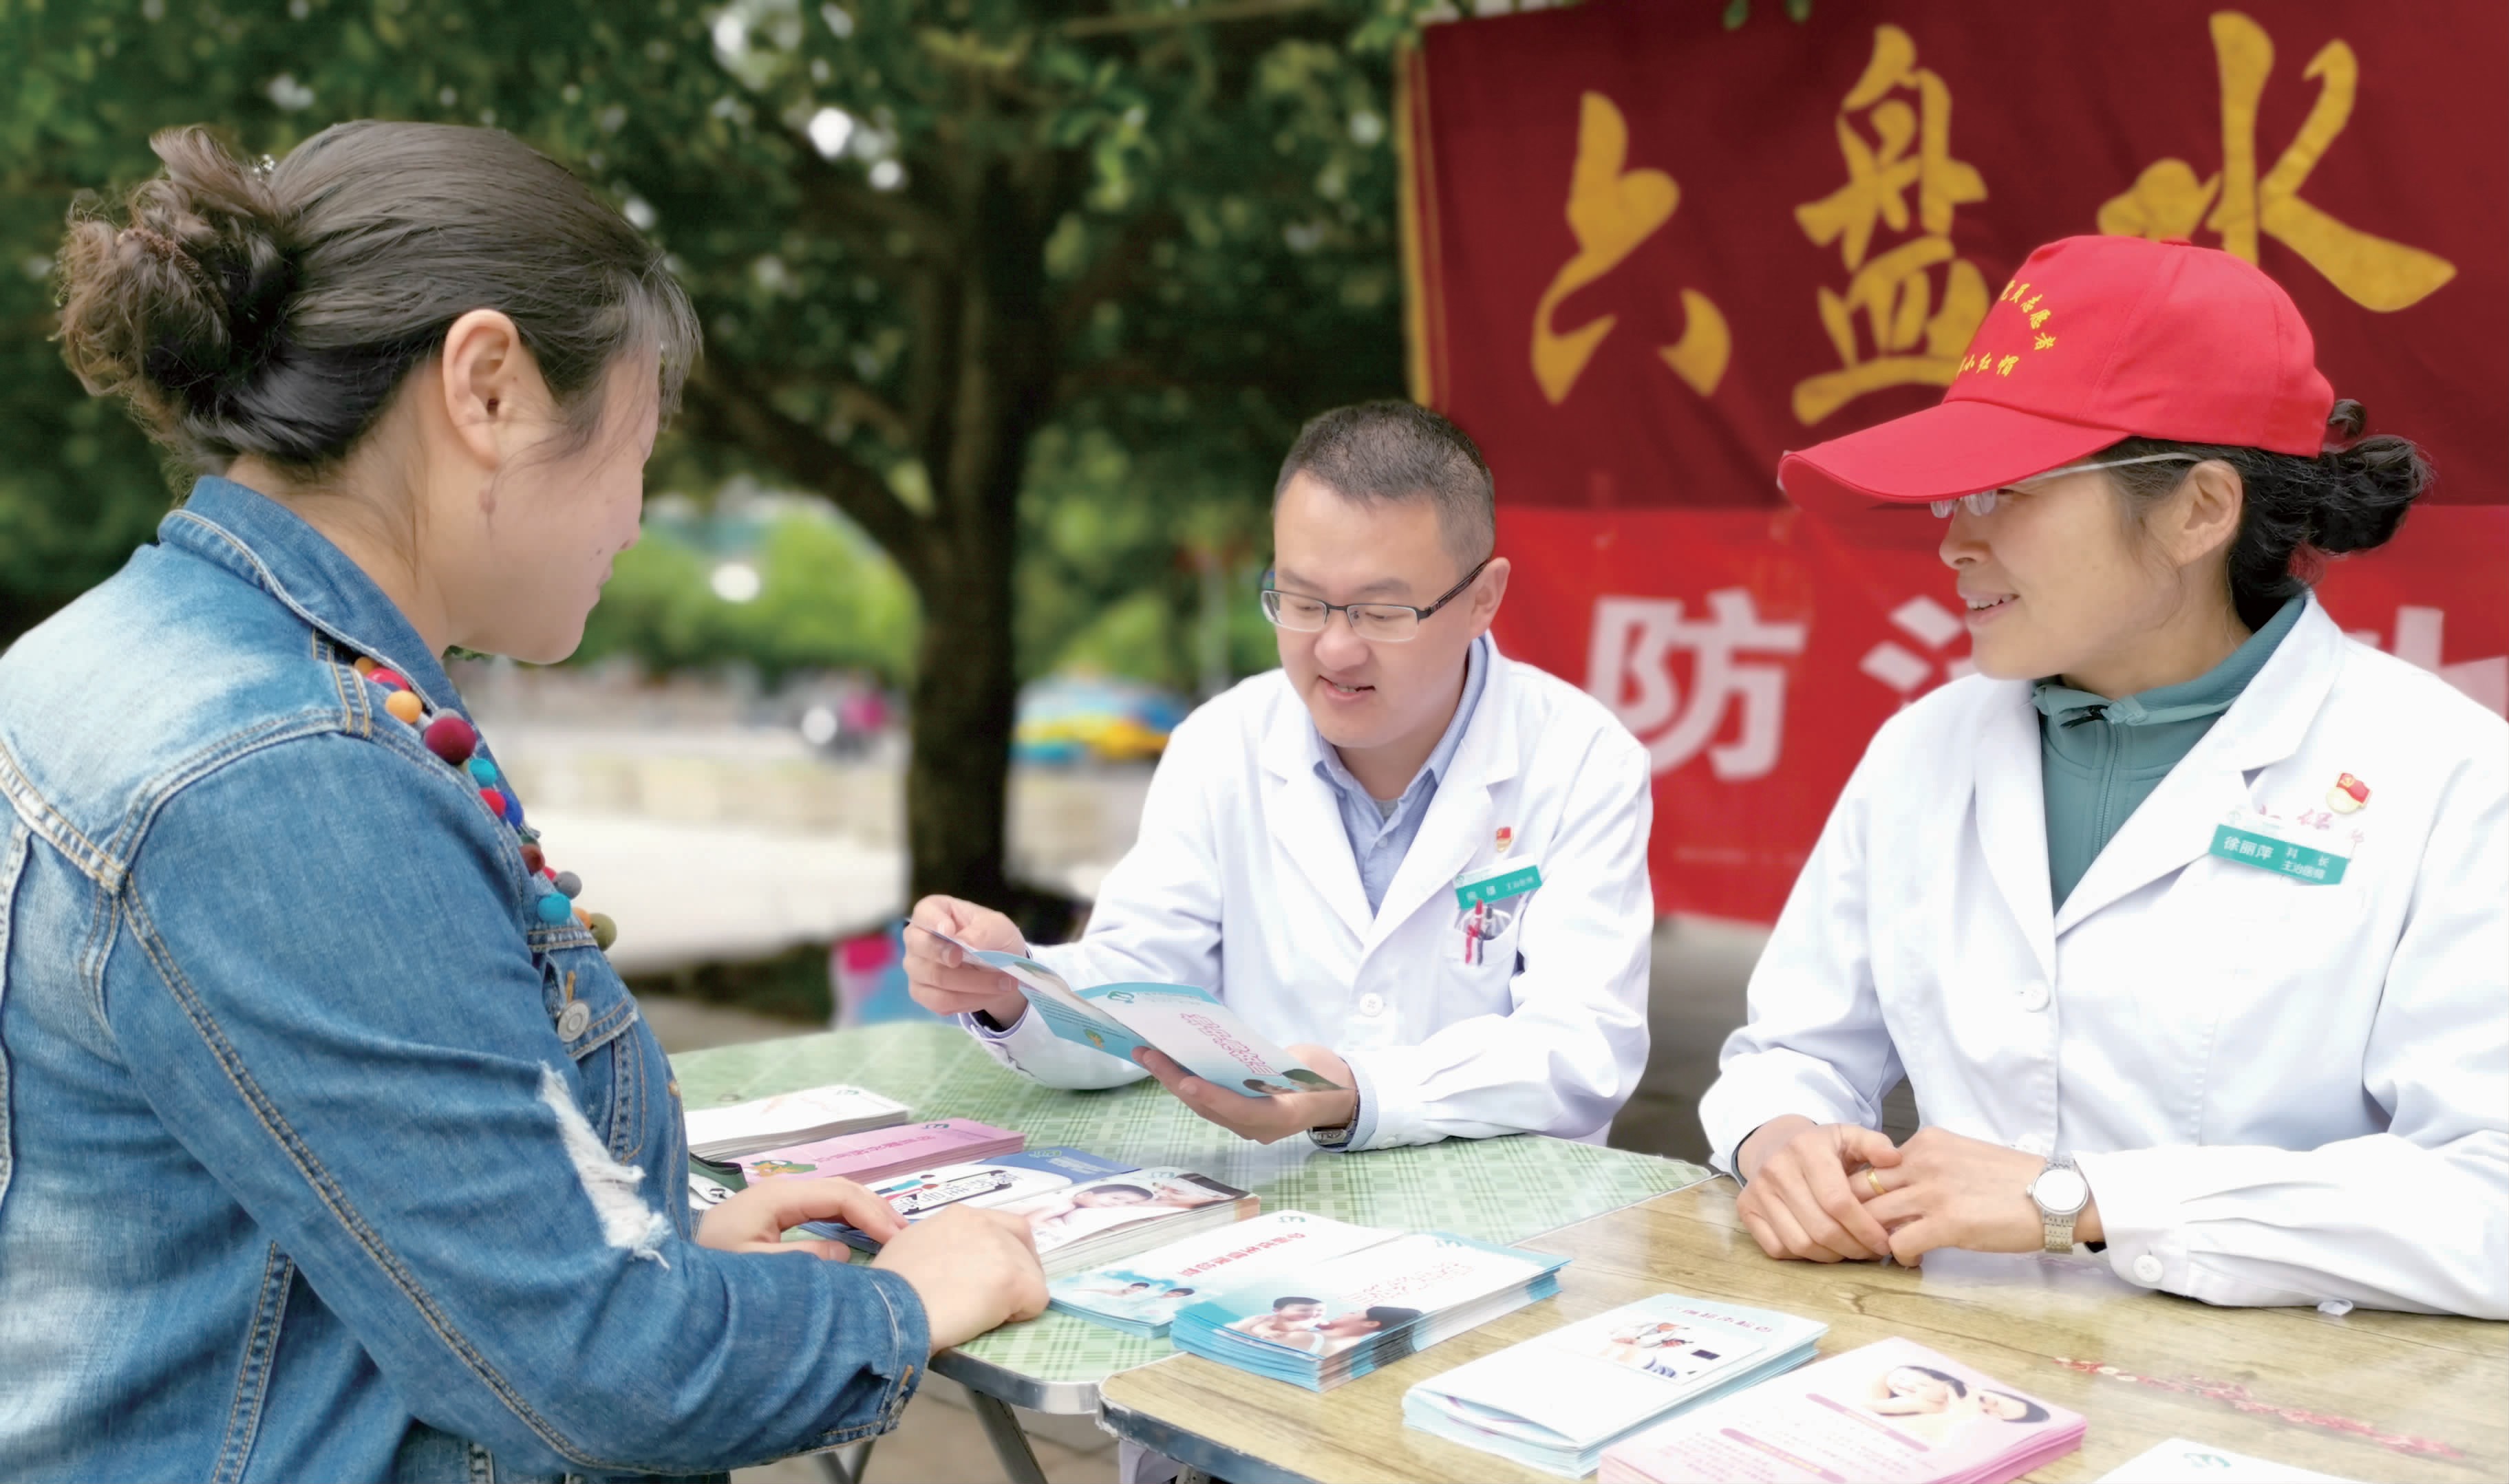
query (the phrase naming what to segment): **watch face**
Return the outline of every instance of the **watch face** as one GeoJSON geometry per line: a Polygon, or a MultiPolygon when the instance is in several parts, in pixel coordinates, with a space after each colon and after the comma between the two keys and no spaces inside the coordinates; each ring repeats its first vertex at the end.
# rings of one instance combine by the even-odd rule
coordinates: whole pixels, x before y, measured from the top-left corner
{"type": "Polygon", "coordinates": [[[2078,1170],[2064,1168],[2053,1168],[2042,1172],[2031,1188],[2035,1200],[2043,1209],[2060,1214],[2079,1211],[2088,1202],[2087,1184],[2078,1170]]]}

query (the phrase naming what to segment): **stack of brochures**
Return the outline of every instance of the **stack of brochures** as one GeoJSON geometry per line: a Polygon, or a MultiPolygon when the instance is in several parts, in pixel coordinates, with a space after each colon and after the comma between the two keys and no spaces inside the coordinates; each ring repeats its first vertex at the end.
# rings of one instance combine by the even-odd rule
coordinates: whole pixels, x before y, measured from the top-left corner
{"type": "Polygon", "coordinates": [[[1050,1284],[1051,1307],[1126,1333],[1148,1338],[1166,1335],[1176,1315],[1188,1305],[1221,1287],[1239,1287],[1273,1275],[1387,1241],[1398,1234],[1383,1229],[1354,1226],[1295,1210],[1266,1213],[1221,1231],[1205,1233],[1146,1250],[1119,1262],[1060,1278],[1050,1284]]]}
{"type": "MultiPolygon", "coordinates": [[[[1090,1268],[1215,1227],[1238,1223],[1255,1214],[1258,1198],[1197,1173],[1172,1169],[1143,1169],[1069,1148],[1048,1148],[916,1171],[866,1184],[912,1224],[958,1204],[988,1207],[1027,1217],[1044,1272],[1051,1278],[1090,1268]]],[[[805,1227],[869,1252],[880,1244],[861,1231],[842,1224],[813,1222],[805,1227]]]]}
{"type": "Polygon", "coordinates": [[[1717,1402],[1698,1407],[1604,1452],[1599,1484],[1673,1484],[1676,1480],[1828,1483],[1842,1479],[1886,1484],[2003,1484],[2080,1447],[2084,1419],[1906,1340],[1893,1338],[1821,1360],[1717,1402]]]}
{"type": "Polygon", "coordinates": [[[1677,1413],[1738,1391],[1810,1360],[1827,1325],[1780,1313],[1667,1294],[1641,1300],[1487,1355],[1412,1386],[1404,1398],[1406,1425],[1553,1473],[1579,1478],[1595,1469],[1606,1448],[1677,1413]]]}
{"type": "Polygon", "coordinates": [[[734,1162],[744,1182],[783,1177],[822,1178],[840,1176],[867,1184],[896,1174],[948,1162],[983,1160],[1019,1151],[1026,1146],[1027,1135],[970,1120],[954,1118],[910,1126],[881,1129],[741,1157],[734,1162]]]}
{"type": "Polygon", "coordinates": [[[685,1120],[691,1155],[717,1165],[771,1150],[904,1123],[911,1116],[907,1105],[856,1086],[832,1085],[737,1103],[731,1106],[690,1110],[685,1120]]]}
{"type": "Polygon", "coordinates": [[[1557,1273],[1568,1259],[1485,1245],[1442,1233],[1404,1234],[1313,1264],[1290,1268],[1185,1307],[1174,1319],[1170,1336],[1179,1349],[1234,1367],[1324,1391],[1557,1291],[1557,1273]]]}

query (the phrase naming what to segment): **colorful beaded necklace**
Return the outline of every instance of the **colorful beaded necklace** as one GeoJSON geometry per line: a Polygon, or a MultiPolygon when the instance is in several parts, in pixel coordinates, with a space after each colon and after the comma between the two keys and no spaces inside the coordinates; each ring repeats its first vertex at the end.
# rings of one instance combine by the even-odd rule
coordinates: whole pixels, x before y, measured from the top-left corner
{"type": "Polygon", "coordinates": [[[400,675],[362,655],[354,661],[355,671],[385,693],[383,711],[417,731],[425,747],[467,778],[489,812],[516,833],[522,859],[540,892],[533,909],[540,923],[559,927],[572,917],[591,933],[599,949],[607,951],[617,938],[614,919],[575,905],[582,884],[575,872],[552,871],[540,844],[540,832],[525,824],[521,804],[487,752],[478,731],[461,716],[430,708],[400,675]]]}

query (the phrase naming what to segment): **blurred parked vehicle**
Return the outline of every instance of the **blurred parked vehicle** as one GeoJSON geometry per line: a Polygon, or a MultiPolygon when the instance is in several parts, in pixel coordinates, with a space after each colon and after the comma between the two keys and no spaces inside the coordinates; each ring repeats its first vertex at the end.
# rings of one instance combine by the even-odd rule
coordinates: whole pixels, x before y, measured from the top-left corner
{"type": "Polygon", "coordinates": [[[1125,762],[1154,760],[1164,751],[1169,734],[1186,713],[1187,704],[1173,694],[1145,685],[1102,677],[1051,677],[1024,686],[1019,702],[1012,748],[1014,761],[1021,763],[1125,762]]]}

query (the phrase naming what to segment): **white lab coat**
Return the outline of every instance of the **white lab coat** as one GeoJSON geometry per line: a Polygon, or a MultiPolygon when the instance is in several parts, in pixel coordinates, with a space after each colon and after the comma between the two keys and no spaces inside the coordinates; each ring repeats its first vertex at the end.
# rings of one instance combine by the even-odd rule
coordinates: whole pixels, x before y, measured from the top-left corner
{"type": "MultiPolygon", "coordinates": [[[[1077,986],[1122,981],[1172,982],[1206,986],[1275,1042],[1329,1045],[1351,1063],[1374,1124],[1369,1148],[1531,1132],[1598,1141],[1635,1086],[1648,1055],[1646,1001],[1652,905],[1645,864],[1651,814],[1649,762],[1640,744],[1594,699],[1542,671],[1507,660],[1491,648],[1483,692],[1380,909],[1371,915],[1332,788],[1316,770],[1323,744],[1300,699],[1278,670],[1249,680],[1194,711],[1176,730],[1149,788],[1139,840],[1106,876],[1083,940],[1035,954],[1077,986]],[[1495,861],[1500,828],[1514,831],[1509,861],[1539,863],[1543,885],[1503,905],[1512,920],[1469,964],[1453,882],[1461,872],[1495,861]]],[[[996,1058],[1053,1087],[1105,1088],[1144,1075],[1139,1066],[1057,1038],[1031,1014],[985,1041],[996,1058]]]]}
{"type": "Polygon", "coordinates": [[[2027,683],[1966,678],[1920,700],[1881,729],[1846,789],[1750,982],[1750,1022],[1731,1037],[1701,1115],[1721,1168],[1749,1132],[1782,1113],[1878,1128],[1882,1098],[1906,1073],[1925,1124],[2039,1154],[2074,1156],[2094,1192],[2114,1271],[2135,1283],[2224,1305],[2353,1304],[2509,1318],[2509,726],[2433,676],[2344,637],[2314,601],[2243,694],[2128,819],[2058,911],[2050,909],[2038,715],[2027,683]],[[2308,884],[2210,855],[2213,832],[2234,808],[2312,817],[2346,771],[2372,788],[2366,808],[2302,832],[2352,855],[2340,885],[2308,884]]]}

